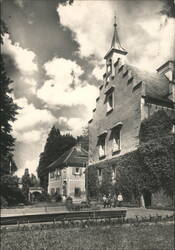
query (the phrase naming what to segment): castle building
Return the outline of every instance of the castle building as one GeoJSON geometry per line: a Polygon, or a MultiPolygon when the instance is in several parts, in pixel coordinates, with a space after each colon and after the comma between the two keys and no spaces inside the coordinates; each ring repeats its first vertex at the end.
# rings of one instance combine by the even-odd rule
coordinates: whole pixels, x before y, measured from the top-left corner
{"type": "MultiPolygon", "coordinates": [[[[159,109],[164,109],[171,116],[175,116],[175,61],[170,60],[166,62],[154,73],[144,71],[126,63],[126,57],[128,52],[123,48],[119,40],[116,21],[114,22],[114,32],[111,46],[104,58],[106,62],[106,71],[103,77],[103,82],[99,88],[99,96],[96,100],[96,107],[93,111],[93,116],[89,123],[89,159],[88,166],[94,165],[99,166],[99,181],[101,178],[101,163],[105,164],[111,159],[116,159],[120,156],[137,149],[139,142],[139,136],[140,126],[143,119],[147,118],[159,109]]],[[[114,175],[113,180],[115,182],[115,173],[114,175]]]]}
{"type": "Polygon", "coordinates": [[[56,193],[62,196],[68,197],[68,196],[72,197],[73,201],[77,201],[84,200],[86,199],[85,182],[85,169],[87,164],[88,156],[88,152],[82,148],[80,144],[77,144],[77,145],[73,147],[62,155],[55,161],[48,166],[48,193],[52,195],[56,193]]]}

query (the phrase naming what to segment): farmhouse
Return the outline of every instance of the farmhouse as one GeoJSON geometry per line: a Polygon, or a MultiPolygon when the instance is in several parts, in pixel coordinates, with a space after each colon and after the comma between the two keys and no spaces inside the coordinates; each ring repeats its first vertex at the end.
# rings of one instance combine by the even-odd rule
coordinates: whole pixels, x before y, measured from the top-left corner
{"type": "Polygon", "coordinates": [[[56,192],[62,196],[68,197],[68,196],[72,197],[74,201],[82,200],[85,199],[86,195],[85,188],[85,170],[88,158],[88,152],[83,149],[80,144],[77,144],[77,145],[73,147],[62,155],[55,161],[48,166],[49,177],[48,178],[48,193],[52,195],[54,195],[56,192]]]}
{"type": "MultiPolygon", "coordinates": [[[[119,40],[116,21],[114,24],[114,32],[111,46],[104,58],[106,62],[106,71],[103,76],[103,82],[99,88],[99,96],[96,100],[96,107],[93,111],[93,116],[89,123],[89,159],[88,166],[97,166],[98,172],[99,184],[102,180],[102,171],[104,166],[108,166],[109,161],[115,162],[119,157],[124,155],[137,149],[139,144],[139,135],[141,123],[144,119],[149,117],[158,110],[165,110],[170,117],[175,117],[175,61],[169,60],[157,69],[157,72],[147,72],[126,63],[126,57],[128,52],[124,49],[119,40]]],[[[143,200],[150,205],[154,197],[146,193],[143,200]]],[[[114,184],[116,178],[115,167],[112,174],[112,181],[114,184]]]]}

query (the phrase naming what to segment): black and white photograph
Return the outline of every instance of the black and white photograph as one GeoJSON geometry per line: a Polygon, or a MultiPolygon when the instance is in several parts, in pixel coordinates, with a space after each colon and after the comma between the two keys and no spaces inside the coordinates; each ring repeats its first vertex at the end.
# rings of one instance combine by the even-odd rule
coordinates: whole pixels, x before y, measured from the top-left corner
{"type": "Polygon", "coordinates": [[[175,250],[174,225],[175,191],[175,0],[0,0],[0,42],[1,46],[0,63],[0,119],[1,123],[0,146],[0,250],[175,250]]]}

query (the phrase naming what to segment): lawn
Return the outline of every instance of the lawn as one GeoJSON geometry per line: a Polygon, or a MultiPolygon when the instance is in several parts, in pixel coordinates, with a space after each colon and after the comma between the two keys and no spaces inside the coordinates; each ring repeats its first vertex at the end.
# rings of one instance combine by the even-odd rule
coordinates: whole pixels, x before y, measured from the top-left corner
{"type": "Polygon", "coordinates": [[[174,227],[173,224],[154,224],[150,225],[142,224],[138,226],[131,225],[129,226],[118,226],[114,227],[110,226],[102,227],[99,226],[86,228],[56,229],[41,230],[27,229],[24,231],[19,230],[14,232],[7,231],[1,232],[1,250],[30,250],[59,250],[64,249],[71,250],[75,249],[88,250],[101,250],[105,249],[126,250],[174,250],[174,236],[173,231],[174,227]]]}

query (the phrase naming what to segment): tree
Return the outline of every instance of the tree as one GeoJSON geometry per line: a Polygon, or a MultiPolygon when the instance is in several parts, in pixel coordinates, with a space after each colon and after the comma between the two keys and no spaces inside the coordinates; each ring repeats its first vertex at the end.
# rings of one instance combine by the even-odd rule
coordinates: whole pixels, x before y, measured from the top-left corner
{"type": "Polygon", "coordinates": [[[73,136],[69,135],[71,134],[61,135],[59,129],[55,128],[55,126],[53,126],[49,134],[44,148],[44,152],[41,153],[40,156],[39,164],[37,170],[38,176],[40,180],[40,183],[44,190],[47,192],[48,180],[48,169],[47,167],[53,162],[59,158],[64,152],[68,150],[73,146],[75,145],[76,140],[73,136]]]}
{"type": "MultiPolygon", "coordinates": [[[[1,163],[1,175],[10,173],[10,171],[13,172],[17,169],[13,159],[13,155],[15,140],[11,133],[12,129],[12,127],[11,123],[15,121],[16,119],[17,111],[19,108],[13,101],[12,97],[9,95],[11,94],[13,90],[10,86],[12,82],[12,81],[7,75],[5,68],[5,66],[2,55],[0,55],[0,85],[1,89],[0,94],[1,92],[0,101],[0,118],[1,134],[0,147],[1,153],[0,151],[1,163]]],[[[1,32],[0,36],[0,40],[1,46],[3,43],[3,35],[7,32],[7,28],[5,24],[2,20],[0,20],[1,32]]]]}
{"type": "Polygon", "coordinates": [[[39,181],[35,175],[33,174],[31,174],[30,181],[30,186],[33,187],[39,187],[40,185],[39,181]]]}
{"type": "Polygon", "coordinates": [[[26,200],[28,200],[29,196],[29,188],[31,184],[31,181],[29,171],[28,169],[25,169],[24,175],[22,177],[22,191],[24,195],[26,200]]]}
{"type": "Polygon", "coordinates": [[[86,150],[88,153],[89,149],[89,134],[88,127],[83,127],[82,133],[83,134],[77,137],[77,141],[81,143],[82,148],[86,150]]]}
{"type": "Polygon", "coordinates": [[[1,178],[0,186],[1,194],[1,201],[7,201],[7,202],[9,206],[18,204],[19,203],[25,203],[25,198],[21,190],[19,189],[18,184],[18,177],[16,176],[7,175],[3,175],[1,178]]]}

